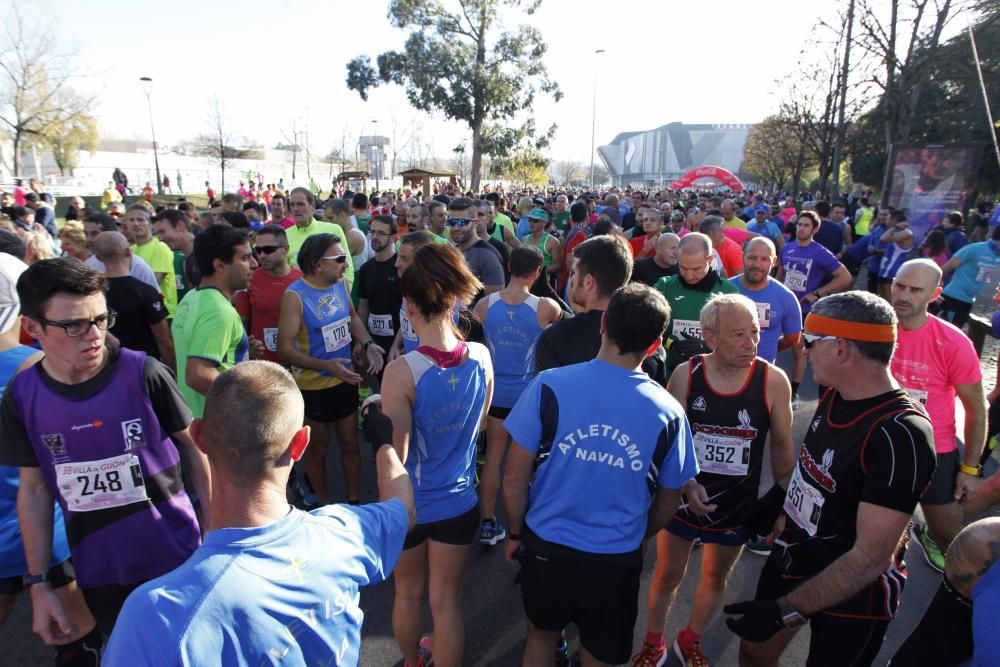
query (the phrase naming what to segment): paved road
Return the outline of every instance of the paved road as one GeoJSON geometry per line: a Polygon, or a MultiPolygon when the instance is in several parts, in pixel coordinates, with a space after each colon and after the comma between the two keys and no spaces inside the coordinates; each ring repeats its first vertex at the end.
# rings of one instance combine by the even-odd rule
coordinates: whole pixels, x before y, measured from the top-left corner
{"type": "MultiPolygon", "coordinates": [[[[467,638],[465,665],[518,665],[523,648],[524,620],[518,589],[513,586],[515,569],[504,562],[500,548],[484,549],[475,547],[470,560],[464,600],[467,638]]],[[[361,604],[366,612],[362,665],[391,666],[402,664],[392,635],[391,624],[392,581],[365,589],[361,604]]],[[[907,560],[911,576],[904,595],[902,611],[891,627],[879,660],[884,663],[913,627],[938,586],[938,577],[926,564],[916,547],[911,547],[907,560]]],[[[50,665],[49,651],[30,631],[30,605],[27,597],[22,595],[11,619],[0,631],[1,665],[50,665]]],[[[747,599],[752,595],[763,558],[746,552],[734,568],[725,596],[725,602],[747,599]]],[[[717,665],[736,665],[738,641],[717,618],[704,637],[703,651],[717,665]]],[[[673,636],[684,624],[689,614],[694,590],[694,578],[688,578],[678,592],[673,611],[668,622],[668,635],[673,636]]],[[[799,442],[815,406],[815,386],[808,377],[802,388],[803,401],[795,420],[795,442],[799,442]]],[[[801,631],[786,653],[782,665],[800,665],[806,658],[808,628],[801,631]]],[[[655,555],[651,546],[643,576],[640,611],[635,640],[637,646],[641,640],[645,622],[644,602],[655,555]]],[[[375,499],[375,484],[370,464],[366,470],[364,493],[375,499]]],[[[690,567],[693,572],[699,567],[700,555],[696,549],[690,567]]],[[[430,630],[429,612],[425,609],[425,626],[430,630]]],[[[331,480],[339,478],[331,465],[331,480]]],[[[336,460],[335,448],[331,448],[331,462],[336,460]]],[[[791,359],[779,359],[784,367],[791,359]]],[[[576,635],[570,629],[571,644],[576,635]]],[[[768,488],[770,482],[766,480],[762,488],[768,488]]]]}

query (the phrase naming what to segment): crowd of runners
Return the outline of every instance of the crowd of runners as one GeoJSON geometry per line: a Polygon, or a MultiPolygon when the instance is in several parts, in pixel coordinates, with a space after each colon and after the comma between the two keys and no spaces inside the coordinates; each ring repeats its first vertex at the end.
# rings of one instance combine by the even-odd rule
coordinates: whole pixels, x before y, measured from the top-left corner
{"type": "Polygon", "coordinates": [[[1000,477],[982,478],[1000,422],[997,389],[985,394],[978,351],[966,331],[977,295],[1000,280],[1000,224],[990,224],[991,207],[948,215],[925,235],[910,228],[906,211],[874,207],[864,192],[841,201],[810,195],[625,190],[461,193],[449,185],[427,198],[411,191],[317,197],[317,188],[254,187],[212,198],[204,211],[183,198],[122,200],[118,178],[97,211],[76,197],[61,227],[43,192],[3,193],[0,248],[0,625],[26,589],[36,633],[55,650],[56,665],[358,664],[362,658],[360,588],[393,576],[392,628],[404,666],[465,665],[462,590],[471,546],[498,547],[517,568],[527,626],[523,665],[709,665],[701,640],[720,611],[740,641],[740,665],[775,665],[799,627],[811,626],[807,665],[872,665],[905,595],[905,555],[919,553],[943,576],[923,619],[892,659],[892,665],[997,664],[1000,640],[990,621],[1000,609],[1000,518],[977,519],[1000,501],[1000,477]],[[744,551],[764,555],[754,596],[722,607],[728,576],[744,551]],[[666,627],[675,594],[686,575],[698,580],[685,626],[666,627]],[[807,362],[819,389],[814,415],[799,409],[807,362]],[[362,503],[360,475],[374,461],[380,502],[362,503]],[[639,635],[640,576],[645,558],[656,558],[639,635]],[[335,436],[343,484],[327,479],[330,436],[335,436]],[[793,419],[808,423],[803,442],[793,442],[793,419]],[[428,602],[434,633],[422,635],[424,601],[428,602]],[[774,363],[783,351],[792,358],[790,377],[774,363]],[[700,570],[687,572],[693,548],[701,548],[700,570]],[[563,631],[573,624],[580,644],[572,650],[563,631]],[[860,272],[867,274],[868,290],[852,290],[860,272]]]}

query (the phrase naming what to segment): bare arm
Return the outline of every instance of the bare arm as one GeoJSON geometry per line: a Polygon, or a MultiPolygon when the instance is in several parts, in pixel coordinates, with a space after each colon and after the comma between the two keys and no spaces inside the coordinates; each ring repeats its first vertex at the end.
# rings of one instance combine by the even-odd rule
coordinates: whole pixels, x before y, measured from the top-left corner
{"type": "Polygon", "coordinates": [[[817,290],[821,297],[844,291],[850,288],[853,280],[851,275],[847,269],[842,264],[834,271],[832,280],[821,289],[817,290]]]}
{"type": "Polygon", "coordinates": [[[209,515],[211,496],[211,480],[209,464],[206,455],[199,450],[191,437],[189,428],[170,434],[185,460],[186,467],[201,505],[201,516],[204,523],[202,527],[203,535],[208,529],[207,522],[209,515]]]}
{"type": "Polygon", "coordinates": [[[512,248],[517,248],[521,246],[521,242],[517,239],[515,235],[508,227],[502,226],[503,232],[504,242],[512,248]]]}
{"type": "Polygon", "coordinates": [[[286,291],[282,297],[279,316],[278,329],[277,349],[279,357],[286,363],[295,367],[320,371],[327,371],[327,361],[314,358],[298,349],[295,344],[302,325],[301,315],[302,311],[302,304],[298,295],[290,291],[286,291]]]}
{"type": "Polygon", "coordinates": [[[767,390],[768,406],[770,413],[770,428],[769,432],[771,465],[774,481],[786,489],[794,463],[795,450],[793,444],[792,425],[793,415],[791,407],[791,388],[786,374],[775,366],[771,366],[768,373],[767,390]]]}
{"type": "Polygon", "coordinates": [[[359,299],[359,303],[357,309],[357,314],[361,321],[367,325],[370,313],[370,303],[368,299],[362,299],[359,299]]]}
{"type": "Polygon", "coordinates": [[[857,538],[852,549],[836,560],[819,573],[808,580],[787,596],[788,602],[808,615],[813,614],[847,599],[877,579],[890,563],[903,532],[909,523],[910,515],[899,511],[863,502],[859,505],[857,521],[857,538]]]}
{"type": "Polygon", "coordinates": [[[186,383],[190,388],[203,395],[207,395],[212,383],[219,375],[218,364],[214,361],[206,359],[194,357],[188,357],[186,364],[186,370],[185,379],[186,383]]]}
{"type": "MultiPolygon", "coordinates": [[[[980,379],[978,382],[956,385],[956,392],[962,403],[965,413],[964,436],[964,462],[966,466],[975,467],[979,466],[985,444],[988,406],[980,379]]],[[[970,501],[976,494],[983,480],[960,471],[956,475],[956,480],[954,496],[960,502],[970,501]]]]}
{"type": "Polygon", "coordinates": [[[690,361],[686,361],[676,367],[669,378],[667,386],[667,390],[682,406],[686,406],[686,403],[689,391],[689,375],[690,361]]]}
{"type": "Polygon", "coordinates": [[[380,501],[398,499],[406,506],[408,514],[408,528],[412,529],[415,524],[416,516],[413,490],[410,478],[403,465],[396,450],[393,446],[382,446],[377,449],[375,462],[380,501]]]}
{"type": "Polygon", "coordinates": [[[175,351],[167,320],[164,319],[150,327],[154,339],[161,356],[162,361],[176,374],[177,369],[176,364],[175,351]]]}
{"type": "Polygon", "coordinates": [[[778,351],[781,351],[793,348],[797,346],[801,337],[801,333],[796,333],[794,334],[784,334],[779,340],[778,351]]]}
{"type": "Polygon", "coordinates": [[[946,275],[951,272],[958,268],[962,264],[961,260],[957,257],[951,257],[942,267],[942,273],[946,275]]]}
{"type": "Polygon", "coordinates": [[[518,534],[522,533],[524,528],[524,520],[528,503],[528,488],[533,473],[536,454],[526,449],[517,442],[513,442],[508,452],[502,487],[505,513],[508,521],[508,526],[511,533],[518,534]]]}
{"type": "Polygon", "coordinates": [[[647,517],[647,528],[644,536],[648,538],[654,535],[668,523],[678,508],[682,493],[681,489],[670,489],[659,486],[647,517]]]}

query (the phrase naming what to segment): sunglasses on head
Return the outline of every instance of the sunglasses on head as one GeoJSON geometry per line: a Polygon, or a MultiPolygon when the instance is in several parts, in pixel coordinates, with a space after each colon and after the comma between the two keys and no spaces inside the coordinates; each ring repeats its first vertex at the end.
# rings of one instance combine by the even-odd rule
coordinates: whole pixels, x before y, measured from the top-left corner
{"type": "Polygon", "coordinates": [[[331,260],[335,261],[340,264],[344,264],[346,262],[347,256],[346,254],[337,254],[339,255],[326,256],[319,258],[322,260],[331,260]]]}
{"type": "Polygon", "coordinates": [[[473,222],[473,220],[464,218],[449,218],[446,222],[447,225],[451,227],[463,227],[467,226],[473,222]]]}
{"type": "Polygon", "coordinates": [[[258,255],[265,255],[273,253],[282,248],[288,247],[284,245],[257,245],[254,249],[258,255]]]}

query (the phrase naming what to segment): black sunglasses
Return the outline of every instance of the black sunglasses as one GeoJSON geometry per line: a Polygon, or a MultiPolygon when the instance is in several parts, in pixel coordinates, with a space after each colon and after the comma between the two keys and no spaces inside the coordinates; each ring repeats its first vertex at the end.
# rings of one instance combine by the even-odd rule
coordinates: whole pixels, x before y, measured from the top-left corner
{"type": "Polygon", "coordinates": [[[451,227],[463,227],[467,226],[473,222],[473,220],[464,218],[449,218],[446,222],[447,225],[451,227]]]}
{"type": "Polygon", "coordinates": [[[265,255],[273,253],[282,248],[289,247],[285,245],[258,245],[253,249],[260,255],[265,255]]]}

